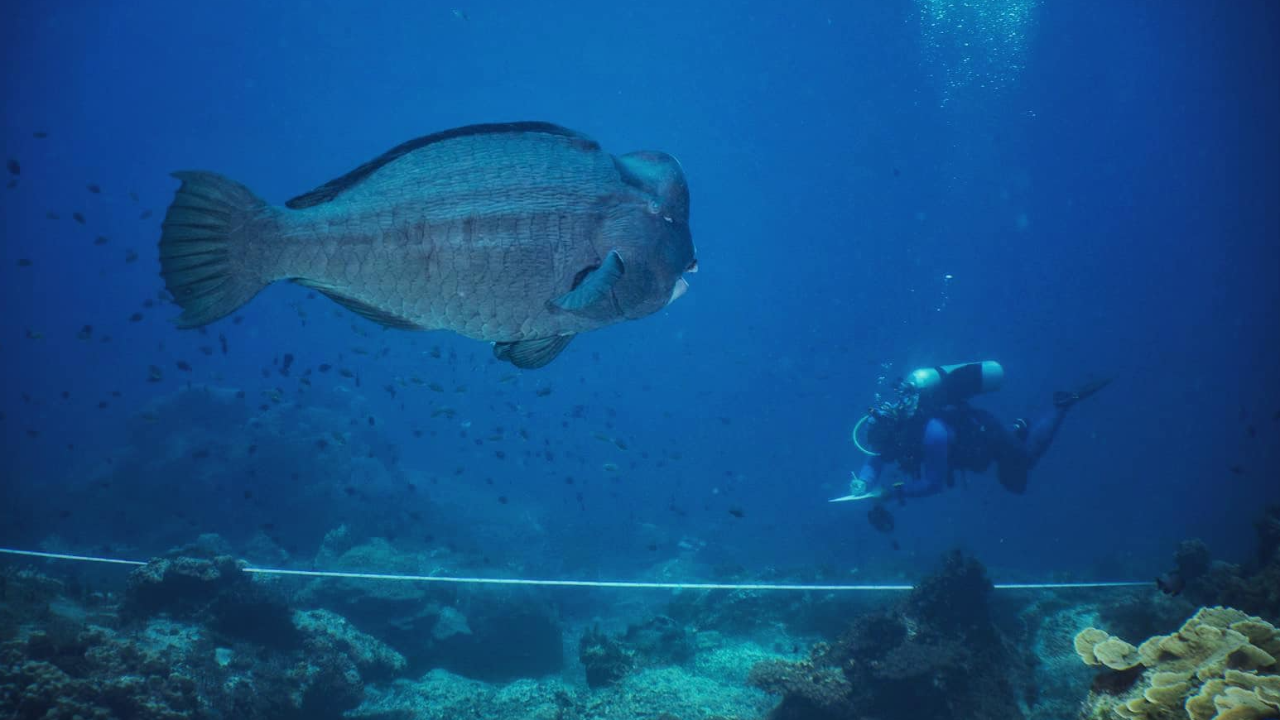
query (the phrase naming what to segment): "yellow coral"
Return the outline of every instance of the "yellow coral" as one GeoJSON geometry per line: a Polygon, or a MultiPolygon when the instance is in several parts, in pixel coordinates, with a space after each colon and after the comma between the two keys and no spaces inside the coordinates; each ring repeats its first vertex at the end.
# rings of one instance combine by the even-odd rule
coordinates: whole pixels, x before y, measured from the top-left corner
{"type": "Polygon", "coordinates": [[[1094,648],[1100,643],[1110,638],[1109,633],[1089,626],[1076,635],[1074,639],[1074,647],[1076,652],[1087,665],[1096,666],[1101,665],[1101,661],[1095,655],[1094,648]]]}
{"type": "Polygon", "coordinates": [[[1137,648],[1092,627],[1076,636],[1076,651],[1088,665],[1102,665],[1115,670],[1128,670],[1141,665],[1147,669],[1132,687],[1121,696],[1094,697],[1094,709],[1110,708],[1115,717],[1127,720],[1265,720],[1280,715],[1280,678],[1277,657],[1280,653],[1280,630],[1265,621],[1230,608],[1201,608],[1176,633],[1152,637],[1137,648]]]}
{"type": "Polygon", "coordinates": [[[1140,664],[1141,660],[1136,647],[1116,637],[1109,637],[1092,648],[1094,655],[1101,664],[1114,670],[1127,670],[1140,664]]]}
{"type": "Polygon", "coordinates": [[[1250,643],[1273,656],[1280,656],[1280,631],[1269,623],[1255,618],[1249,618],[1230,624],[1230,628],[1246,636],[1250,643]]]}

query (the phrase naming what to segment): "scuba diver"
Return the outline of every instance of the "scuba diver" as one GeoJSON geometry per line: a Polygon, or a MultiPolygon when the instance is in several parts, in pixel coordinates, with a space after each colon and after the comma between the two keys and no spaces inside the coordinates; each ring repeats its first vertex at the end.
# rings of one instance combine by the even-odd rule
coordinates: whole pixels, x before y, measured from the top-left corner
{"type": "MultiPolygon", "coordinates": [[[[860,471],[853,476],[849,495],[830,502],[896,497],[900,498],[932,495],[953,484],[956,470],[982,472],[995,463],[999,483],[1010,492],[1021,494],[1026,490],[1029,472],[1047,450],[1070,408],[1077,402],[1101,390],[1110,379],[1089,383],[1074,391],[1054,392],[1052,410],[1033,422],[1018,418],[1009,428],[991,413],[968,404],[970,397],[999,389],[1003,379],[1003,369],[998,362],[988,361],[917,369],[897,385],[897,398],[872,407],[855,426],[852,440],[869,457],[860,471]],[[896,463],[909,479],[885,488],[883,477],[887,464],[896,463]],[[865,423],[868,449],[857,438],[865,423]]],[[[892,517],[879,505],[869,516],[874,526],[885,532],[892,529],[892,517]]]]}

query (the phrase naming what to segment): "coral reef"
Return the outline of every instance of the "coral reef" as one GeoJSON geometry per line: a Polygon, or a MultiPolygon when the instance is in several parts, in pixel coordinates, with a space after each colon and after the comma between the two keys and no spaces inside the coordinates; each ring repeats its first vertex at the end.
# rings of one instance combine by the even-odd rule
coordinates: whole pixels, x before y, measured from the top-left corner
{"type": "Polygon", "coordinates": [[[1170,574],[1185,582],[1184,596],[1192,606],[1224,605],[1275,621],[1280,620],[1280,505],[1271,505],[1255,523],[1257,564],[1250,567],[1210,560],[1208,549],[1199,540],[1183,541],[1175,554],[1175,570],[1170,574]]]}
{"type": "MultiPolygon", "coordinates": [[[[297,603],[330,608],[394,647],[407,658],[410,671],[421,672],[437,666],[479,680],[507,680],[557,673],[563,666],[563,632],[557,611],[542,594],[532,590],[485,588],[480,591],[436,584],[321,578],[313,581],[298,594],[297,603]]],[[[373,569],[384,573],[430,575],[455,568],[448,552],[412,553],[399,550],[387,538],[375,537],[357,543],[343,525],[327,533],[315,563],[327,569],[361,572],[373,569]]]]}
{"type": "Polygon", "coordinates": [[[635,665],[634,651],[626,647],[620,642],[607,636],[597,626],[584,632],[579,643],[579,659],[585,670],[588,687],[595,688],[607,686],[619,681],[632,671],[635,665]]]}
{"type": "MultiPolygon", "coordinates": [[[[782,593],[753,590],[717,591],[685,590],[674,594],[664,613],[681,624],[703,631],[710,630],[741,635],[755,634],[762,637],[772,634],[780,618],[786,618],[787,628],[797,633],[829,636],[843,631],[849,617],[871,609],[879,605],[875,599],[848,593],[782,593]]],[[[758,574],[706,572],[701,575],[717,582],[827,584],[849,581],[848,575],[814,569],[785,572],[777,570],[758,574]]],[[[684,580],[688,575],[656,578],[662,580],[684,580]]]]}
{"type": "Polygon", "coordinates": [[[1154,636],[1136,647],[1097,628],[1087,628],[1075,637],[1075,647],[1084,664],[1107,668],[1096,680],[1087,705],[1091,718],[1129,720],[1260,720],[1280,714],[1280,677],[1276,659],[1280,654],[1280,630],[1266,621],[1231,608],[1209,607],[1201,609],[1172,634],[1154,636]]]}
{"type": "Polygon", "coordinates": [[[808,659],[798,662],[766,662],[754,667],[750,680],[754,685],[783,697],[770,716],[773,720],[828,719],[948,717],[1015,719],[1023,717],[1013,679],[1030,675],[1030,658],[1007,640],[991,621],[988,602],[991,586],[980,563],[956,552],[946,557],[941,567],[893,609],[857,617],[836,644],[815,646],[808,659]]]}
{"type": "Polygon", "coordinates": [[[93,609],[77,603],[62,594],[62,584],[35,573],[6,574],[3,640],[0,644],[0,716],[49,720],[136,718],[144,720],[221,719],[335,719],[362,703],[368,679],[389,679],[406,666],[402,656],[329,610],[292,611],[229,559],[177,556],[155,560],[131,574],[122,606],[93,609]]]}

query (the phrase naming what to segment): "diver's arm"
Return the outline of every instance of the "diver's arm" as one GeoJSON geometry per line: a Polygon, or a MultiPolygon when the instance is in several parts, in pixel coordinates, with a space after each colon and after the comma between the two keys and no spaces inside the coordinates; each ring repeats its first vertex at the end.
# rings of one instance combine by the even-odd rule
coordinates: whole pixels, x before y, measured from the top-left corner
{"type": "Polygon", "coordinates": [[[857,495],[880,491],[879,479],[885,464],[884,460],[878,456],[870,456],[866,461],[859,472],[855,475],[851,484],[851,494],[857,495]]]}
{"type": "Polygon", "coordinates": [[[935,418],[929,420],[925,427],[923,441],[923,455],[920,478],[906,483],[902,490],[906,495],[917,497],[937,493],[944,487],[949,469],[949,429],[943,421],[935,418]]]}

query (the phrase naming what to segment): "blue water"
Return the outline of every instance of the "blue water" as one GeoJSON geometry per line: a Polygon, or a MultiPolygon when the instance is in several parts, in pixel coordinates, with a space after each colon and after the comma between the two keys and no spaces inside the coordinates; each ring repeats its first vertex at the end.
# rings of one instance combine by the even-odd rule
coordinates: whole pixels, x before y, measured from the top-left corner
{"type": "Polygon", "coordinates": [[[1244,559],[1253,547],[1249,523],[1264,504],[1280,500],[1276,307],[1280,248],[1280,7],[1273,3],[1002,3],[471,2],[454,7],[433,3],[24,3],[4,10],[2,154],[21,163],[16,186],[0,192],[3,500],[0,543],[144,557],[211,532],[242,544],[262,530],[298,564],[308,564],[326,532],[345,520],[409,547],[452,543],[499,573],[638,578],[695,547],[701,570],[824,567],[863,578],[914,576],[952,546],[975,552],[997,578],[1149,578],[1165,566],[1179,539],[1203,537],[1219,558],[1244,559]],[[172,327],[173,305],[142,306],[162,291],[156,245],[177,169],[217,170],[279,204],[413,137],[473,122],[547,119],[591,135],[612,153],[658,148],[678,156],[688,176],[700,268],[687,295],[656,316],[584,335],[547,369],[520,372],[491,360],[488,346],[452,335],[384,331],[295,286],[274,286],[206,334],[172,327]],[[971,475],[948,492],[899,507],[892,539],[870,528],[863,509],[829,504],[861,461],[848,434],[873,397],[916,366],[992,358],[1006,366],[1006,387],[978,403],[1008,418],[1045,410],[1052,391],[1108,375],[1113,385],[1074,410],[1022,496],[1005,494],[991,476],[971,475]],[[244,390],[243,410],[225,415],[193,401],[151,423],[154,401],[192,386],[244,390]],[[308,439],[296,453],[246,461],[245,446],[289,431],[308,439]],[[351,476],[325,477],[323,452],[341,453],[351,476]],[[208,428],[192,448],[174,448],[186,426],[208,428]],[[309,442],[347,432],[344,449],[316,450],[309,442]],[[272,408],[271,423],[245,430],[260,403],[272,408]],[[288,378],[272,363],[288,352],[297,359],[288,378]]]}

